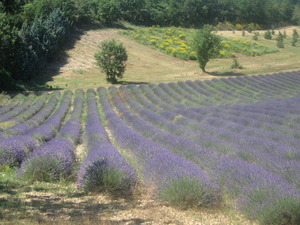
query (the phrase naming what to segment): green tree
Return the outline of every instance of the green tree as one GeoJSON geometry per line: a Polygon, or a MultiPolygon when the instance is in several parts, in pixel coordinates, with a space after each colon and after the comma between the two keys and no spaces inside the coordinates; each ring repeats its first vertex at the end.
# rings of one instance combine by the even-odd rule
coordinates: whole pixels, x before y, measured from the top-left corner
{"type": "Polygon", "coordinates": [[[197,32],[193,39],[193,46],[194,50],[196,53],[198,62],[200,67],[203,72],[207,72],[205,70],[206,65],[210,59],[215,57],[218,56],[221,48],[221,39],[219,36],[212,33],[213,27],[209,25],[205,25],[204,27],[197,32]]]}
{"type": "Polygon", "coordinates": [[[0,71],[6,71],[5,73],[1,72],[0,76],[9,73],[9,76],[4,75],[7,77],[13,77],[14,74],[18,74],[19,72],[20,60],[19,53],[23,46],[19,37],[18,32],[14,18],[10,15],[6,13],[0,13],[0,71]]]}
{"type": "Polygon", "coordinates": [[[122,78],[125,71],[125,62],[127,61],[128,57],[126,49],[121,42],[117,42],[116,40],[112,39],[113,40],[105,41],[101,42],[100,46],[100,52],[96,53],[95,57],[99,66],[102,70],[102,71],[106,73],[106,78],[108,82],[115,83],[117,82],[117,78],[122,78]]]}
{"type": "Polygon", "coordinates": [[[294,46],[295,47],[297,42],[298,42],[299,35],[296,29],[293,30],[293,36],[292,34],[293,37],[292,42],[292,46],[294,46]]]}
{"type": "Polygon", "coordinates": [[[21,71],[19,75],[18,75],[20,79],[26,79],[30,78],[38,73],[43,68],[45,64],[47,59],[58,49],[64,39],[68,34],[70,26],[70,22],[61,10],[57,8],[50,13],[47,18],[40,17],[36,17],[31,25],[25,22],[20,30],[19,35],[22,41],[24,48],[20,52],[22,60],[20,68],[21,71]]]}
{"type": "Polygon", "coordinates": [[[107,24],[112,24],[119,21],[122,17],[121,18],[121,13],[118,5],[116,1],[114,0],[102,0],[98,2],[98,6],[96,18],[97,19],[102,23],[107,24]]]}
{"type": "Polygon", "coordinates": [[[34,0],[29,3],[23,6],[24,11],[22,14],[23,19],[28,21],[30,25],[34,20],[37,17],[41,17],[44,19],[48,17],[55,9],[59,8],[72,24],[75,20],[77,15],[75,6],[74,1],[50,0],[34,0]]]}
{"type": "Polygon", "coordinates": [[[280,31],[276,39],[276,44],[278,48],[284,48],[284,36],[280,31]]]}
{"type": "Polygon", "coordinates": [[[267,30],[264,34],[264,38],[270,40],[272,39],[272,32],[268,30],[268,32],[267,30]]]}

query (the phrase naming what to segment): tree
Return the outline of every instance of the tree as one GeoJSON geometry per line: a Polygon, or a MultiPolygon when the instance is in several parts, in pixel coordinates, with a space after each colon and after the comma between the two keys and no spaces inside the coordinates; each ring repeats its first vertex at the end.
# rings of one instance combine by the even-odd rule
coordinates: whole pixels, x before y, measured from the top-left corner
{"type": "Polygon", "coordinates": [[[121,13],[117,3],[115,0],[102,0],[98,2],[98,8],[96,18],[102,23],[107,24],[109,25],[119,21],[121,18],[121,13]]]}
{"type": "Polygon", "coordinates": [[[106,78],[108,82],[115,83],[117,82],[117,77],[122,78],[125,71],[125,62],[126,62],[128,58],[126,49],[121,42],[117,42],[117,41],[113,39],[108,41],[103,41],[100,45],[100,52],[96,53],[95,57],[99,66],[100,68],[101,66],[102,71],[106,73],[106,78]]]}
{"type": "Polygon", "coordinates": [[[193,48],[196,53],[198,62],[200,67],[203,72],[206,72],[205,67],[207,63],[210,59],[215,57],[219,55],[219,52],[221,48],[221,39],[219,36],[212,33],[213,27],[209,25],[205,25],[202,29],[197,32],[193,39],[193,48]]]}
{"type": "Polygon", "coordinates": [[[276,44],[278,48],[284,48],[284,36],[280,31],[276,39],[277,43],[276,44]]]}
{"type": "Polygon", "coordinates": [[[264,34],[264,38],[270,40],[272,39],[272,32],[270,31],[266,31],[264,34]]]}
{"type": "Polygon", "coordinates": [[[298,41],[299,35],[296,29],[294,29],[293,32],[292,46],[296,46],[296,44],[298,41]]]}

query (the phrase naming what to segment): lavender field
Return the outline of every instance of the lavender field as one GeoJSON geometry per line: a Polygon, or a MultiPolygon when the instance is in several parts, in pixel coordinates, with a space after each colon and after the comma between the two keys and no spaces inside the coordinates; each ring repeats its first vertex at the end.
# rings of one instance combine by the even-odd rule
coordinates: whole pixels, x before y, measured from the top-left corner
{"type": "Polygon", "coordinates": [[[105,88],[47,93],[15,96],[0,107],[0,165],[18,168],[15,179],[23,179],[32,182],[38,181],[55,182],[62,180],[73,180],[80,188],[90,192],[102,192],[127,196],[135,193],[136,189],[146,190],[153,198],[168,204],[185,208],[196,207],[235,207],[237,211],[262,224],[300,224],[300,71],[266,75],[171,83],[134,85],[105,88]]]}

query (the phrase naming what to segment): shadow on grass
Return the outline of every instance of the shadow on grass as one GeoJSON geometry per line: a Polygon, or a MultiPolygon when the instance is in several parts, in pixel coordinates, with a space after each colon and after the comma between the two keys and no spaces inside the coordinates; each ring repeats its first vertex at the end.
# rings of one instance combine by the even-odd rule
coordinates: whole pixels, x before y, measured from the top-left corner
{"type": "Polygon", "coordinates": [[[145,84],[149,84],[151,83],[145,82],[138,82],[124,81],[118,81],[114,84],[127,85],[138,85],[145,84]]]}
{"type": "MultiPolygon", "coordinates": [[[[127,210],[135,204],[129,199],[114,199],[109,201],[107,200],[97,200],[97,195],[88,196],[85,192],[74,189],[70,191],[63,190],[55,185],[47,184],[44,188],[31,186],[28,184],[11,180],[0,180],[0,224],[18,224],[22,223],[29,224],[54,224],[48,221],[57,221],[62,224],[122,224],[126,223],[133,224],[139,224],[149,222],[138,218],[134,218],[118,221],[103,220],[103,216],[112,214],[117,211],[127,210]]],[[[66,185],[64,188],[68,188],[66,185]]]]}
{"type": "Polygon", "coordinates": [[[230,76],[242,76],[246,75],[244,73],[232,72],[207,72],[208,75],[215,76],[221,76],[219,77],[225,76],[223,77],[227,76],[225,77],[230,76]]]}

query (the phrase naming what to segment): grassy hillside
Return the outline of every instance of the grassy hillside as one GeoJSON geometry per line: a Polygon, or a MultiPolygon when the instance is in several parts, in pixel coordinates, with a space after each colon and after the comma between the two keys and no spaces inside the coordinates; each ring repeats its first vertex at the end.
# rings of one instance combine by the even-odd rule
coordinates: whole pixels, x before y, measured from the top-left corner
{"type": "MultiPolygon", "coordinates": [[[[174,57],[161,52],[150,46],[141,44],[127,37],[119,34],[127,30],[137,30],[142,28],[130,25],[128,25],[121,29],[102,29],[90,28],[80,29],[73,33],[68,43],[67,47],[54,57],[52,62],[47,65],[38,81],[28,84],[28,89],[37,90],[45,89],[45,83],[49,90],[54,89],[64,89],[89,88],[103,86],[111,86],[105,81],[105,76],[95,64],[94,54],[98,51],[98,46],[101,41],[113,38],[122,41],[127,49],[129,57],[125,73],[121,83],[154,83],[178,81],[191,80],[204,80],[219,77],[235,76],[259,74],[296,70],[300,69],[300,43],[297,43],[297,47],[290,46],[291,38],[291,33],[294,28],[300,32],[300,27],[286,27],[285,29],[288,35],[284,49],[278,49],[278,52],[254,57],[237,53],[236,55],[239,62],[245,69],[230,69],[233,62],[233,58],[220,58],[211,60],[206,67],[209,74],[201,73],[199,67],[195,60],[185,60],[174,57]]],[[[246,33],[244,38],[241,31],[220,31],[216,33],[225,37],[238,38],[254,42],[252,39],[253,33],[246,33]]],[[[263,35],[264,31],[259,31],[261,34],[257,43],[272,48],[276,48],[276,40],[264,40],[263,35]]]]}

